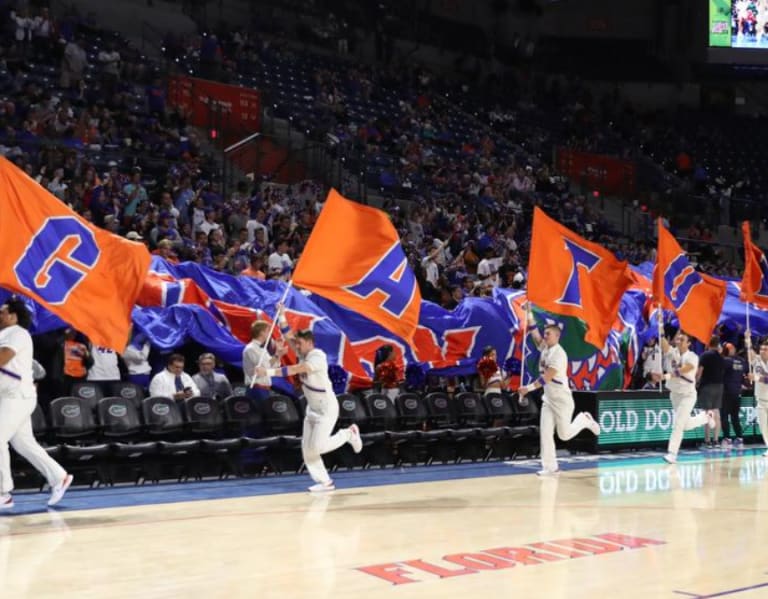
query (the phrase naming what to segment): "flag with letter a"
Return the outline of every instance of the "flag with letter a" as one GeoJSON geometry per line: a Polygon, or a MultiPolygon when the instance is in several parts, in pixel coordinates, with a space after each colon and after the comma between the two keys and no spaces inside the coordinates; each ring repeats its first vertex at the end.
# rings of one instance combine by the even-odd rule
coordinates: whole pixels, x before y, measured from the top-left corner
{"type": "Polygon", "coordinates": [[[653,292],[654,300],[661,303],[662,307],[675,312],[683,330],[705,344],[709,342],[722,310],[726,295],[726,283],[697,271],[687,258],[686,254],[675,238],[664,226],[661,219],[658,219],[658,235],[657,258],[653,279],[653,292]]]}
{"type": "Polygon", "coordinates": [[[752,242],[750,223],[746,220],[742,225],[742,230],[744,241],[745,264],[741,287],[741,299],[746,302],[754,304],[763,309],[768,309],[768,261],[763,251],[752,242]]]}
{"type": "Polygon", "coordinates": [[[9,161],[0,157],[0,254],[3,258],[0,268],[0,286],[31,298],[89,337],[94,344],[122,351],[127,343],[131,324],[131,311],[144,282],[150,262],[150,254],[144,245],[129,241],[90,224],[70,209],[9,161]]]}
{"type": "Polygon", "coordinates": [[[421,295],[414,275],[408,263],[396,230],[386,214],[378,209],[347,200],[334,190],[331,190],[299,260],[293,275],[294,284],[355,311],[409,342],[413,339],[418,323],[421,301],[421,295]]]}
{"type": "Polygon", "coordinates": [[[538,206],[534,211],[532,240],[529,264],[528,299],[536,306],[556,314],[579,317],[589,328],[584,340],[598,348],[602,348],[618,314],[622,296],[633,282],[631,272],[626,261],[620,261],[609,251],[598,244],[588,241],[549,217],[538,206]]]}

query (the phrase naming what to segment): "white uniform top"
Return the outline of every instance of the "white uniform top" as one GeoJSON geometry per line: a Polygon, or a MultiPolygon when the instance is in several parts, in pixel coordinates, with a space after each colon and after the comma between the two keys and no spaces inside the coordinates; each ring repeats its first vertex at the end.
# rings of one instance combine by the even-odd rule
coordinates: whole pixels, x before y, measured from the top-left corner
{"type": "Polygon", "coordinates": [[[13,350],[16,354],[5,365],[0,368],[0,396],[20,395],[24,397],[36,397],[36,391],[32,375],[33,353],[33,344],[31,336],[27,330],[18,325],[12,325],[0,330],[0,348],[6,347],[13,350]]]}
{"type": "Polygon", "coordinates": [[[699,363],[699,357],[693,352],[688,350],[681,356],[678,349],[674,348],[667,353],[666,358],[669,364],[669,371],[672,376],[667,382],[667,386],[670,391],[678,394],[687,395],[696,394],[696,375],[699,363]],[[684,364],[689,364],[693,365],[693,369],[679,376],[674,376],[674,371],[680,369],[684,364]]]}
{"type": "Polygon", "coordinates": [[[302,363],[309,365],[312,371],[300,375],[304,393],[309,407],[315,412],[324,413],[329,401],[335,402],[336,398],[333,389],[332,383],[328,375],[328,367],[327,358],[324,352],[318,348],[314,348],[302,359],[302,363]]]}
{"type": "Polygon", "coordinates": [[[768,407],[768,384],[760,380],[764,377],[768,377],[768,363],[764,362],[759,355],[755,355],[752,364],[754,370],[755,380],[755,397],[758,403],[762,407],[768,407]]]}
{"type": "Polygon", "coordinates": [[[552,380],[548,383],[544,385],[544,397],[551,400],[566,399],[572,399],[572,394],[568,382],[568,360],[566,352],[559,343],[549,347],[544,346],[541,352],[539,363],[539,369],[540,375],[543,375],[547,369],[555,369],[556,373],[552,380]]]}
{"type": "Polygon", "coordinates": [[[267,376],[259,377],[253,377],[257,364],[265,368],[274,368],[280,365],[276,357],[270,355],[268,351],[259,343],[255,339],[244,347],[242,356],[244,380],[247,386],[253,384],[264,387],[270,387],[272,383],[271,377],[267,376]],[[262,357],[262,353],[267,355],[262,357]]]}
{"type": "Polygon", "coordinates": [[[88,371],[87,378],[88,381],[119,381],[121,378],[118,363],[118,357],[116,352],[111,349],[99,346],[93,346],[91,350],[93,360],[93,364],[88,371]]]}
{"type": "Polygon", "coordinates": [[[661,362],[660,349],[657,344],[648,353],[643,363],[643,376],[646,377],[651,373],[656,373],[663,372],[663,365],[661,362]]]}

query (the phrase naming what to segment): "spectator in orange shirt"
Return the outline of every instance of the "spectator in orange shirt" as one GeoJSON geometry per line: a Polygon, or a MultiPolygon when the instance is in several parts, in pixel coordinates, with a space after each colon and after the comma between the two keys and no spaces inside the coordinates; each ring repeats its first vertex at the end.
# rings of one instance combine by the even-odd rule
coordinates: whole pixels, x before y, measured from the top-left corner
{"type": "Polygon", "coordinates": [[[265,274],[263,271],[264,259],[264,255],[255,248],[250,251],[250,265],[240,272],[240,274],[252,277],[261,280],[265,280],[265,274]]]}

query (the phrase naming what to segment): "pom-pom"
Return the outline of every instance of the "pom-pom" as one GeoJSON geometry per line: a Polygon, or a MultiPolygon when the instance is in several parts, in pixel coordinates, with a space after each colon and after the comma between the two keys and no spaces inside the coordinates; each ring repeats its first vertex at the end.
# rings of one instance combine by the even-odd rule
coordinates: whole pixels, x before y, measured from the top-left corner
{"type": "Polygon", "coordinates": [[[488,379],[495,374],[498,370],[498,366],[495,360],[489,356],[486,356],[479,360],[477,366],[477,371],[484,379],[488,379]]]}
{"type": "Polygon", "coordinates": [[[348,377],[348,373],[341,367],[337,365],[331,365],[327,371],[333,387],[334,393],[338,394],[345,393],[347,389],[348,377]]]}

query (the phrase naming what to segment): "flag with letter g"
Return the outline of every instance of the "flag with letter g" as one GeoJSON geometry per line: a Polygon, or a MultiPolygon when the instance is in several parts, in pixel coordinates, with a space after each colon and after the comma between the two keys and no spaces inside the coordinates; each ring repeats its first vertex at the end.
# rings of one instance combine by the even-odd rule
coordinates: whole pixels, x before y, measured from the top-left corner
{"type": "Polygon", "coordinates": [[[768,309],[768,261],[763,251],[752,242],[750,223],[746,220],[742,225],[745,259],[744,271],[741,286],[741,299],[746,302],[753,303],[764,309],[768,309]]]}
{"type": "Polygon", "coordinates": [[[293,283],[357,312],[411,343],[418,324],[421,296],[415,276],[408,263],[396,230],[384,212],[346,199],[332,188],[293,273],[293,283]]]}

